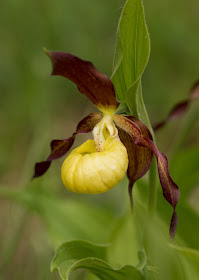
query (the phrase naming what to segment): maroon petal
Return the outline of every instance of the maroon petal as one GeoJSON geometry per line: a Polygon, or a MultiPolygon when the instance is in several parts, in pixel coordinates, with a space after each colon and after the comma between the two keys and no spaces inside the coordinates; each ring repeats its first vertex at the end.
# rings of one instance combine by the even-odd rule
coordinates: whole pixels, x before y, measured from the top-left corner
{"type": "Polygon", "coordinates": [[[170,234],[171,238],[173,238],[175,234],[177,223],[177,213],[176,215],[175,210],[179,197],[179,191],[178,187],[174,182],[170,176],[168,166],[168,162],[166,156],[160,152],[152,141],[151,139],[144,137],[141,130],[136,123],[132,121],[125,117],[121,116],[115,115],[114,119],[116,123],[119,127],[127,132],[132,138],[135,144],[140,146],[149,148],[155,155],[157,160],[158,169],[160,181],[165,199],[170,203],[173,208],[175,215],[173,213],[173,215],[170,228],[170,234]]]}
{"type": "Polygon", "coordinates": [[[177,119],[181,117],[181,116],[185,114],[189,106],[191,101],[199,97],[199,81],[195,83],[190,92],[189,97],[185,100],[179,103],[173,107],[168,116],[165,120],[156,124],[153,128],[156,131],[164,126],[168,121],[172,121],[177,119]]]}
{"type": "Polygon", "coordinates": [[[51,153],[47,160],[50,161],[57,159],[61,157],[66,154],[69,149],[70,149],[74,142],[75,138],[75,137],[77,133],[74,133],[73,136],[67,139],[59,140],[52,140],[50,146],[51,144],[51,153]]]}
{"type": "Polygon", "coordinates": [[[174,213],[173,213],[170,225],[170,227],[169,231],[172,242],[175,236],[176,231],[178,222],[178,217],[176,212],[174,210],[174,213]]]}
{"type": "Polygon", "coordinates": [[[47,171],[51,164],[51,161],[45,161],[37,163],[35,165],[35,172],[33,178],[35,178],[41,176],[47,171]]]}
{"type": "MultiPolygon", "coordinates": [[[[129,181],[129,192],[131,204],[132,208],[133,206],[132,189],[135,182],[145,174],[148,170],[151,164],[152,159],[153,155],[152,151],[147,148],[138,146],[135,144],[131,136],[122,129],[119,129],[119,136],[123,144],[126,146],[128,154],[129,163],[128,167],[127,174],[129,181]]],[[[133,121],[138,125],[141,130],[142,134],[150,139],[152,139],[151,133],[145,125],[133,116],[125,116],[129,119],[133,121]]]]}
{"type": "Polygon", "coordinates": [[[184,101],[180,103],[179,103],[175,106],[174,107],[169,114],[166,120],[163,121],[158,123],[153,127],[154,131],[156,131],[166,125],[168,121],[172,121],[177,119],[181,117],[187,110],[189,105],[189,101],[187,100],[184,101]]]}
{"type": "Polygon", "coordinates": [[[113,110],[117,108],[120,103],[116,100],[114,87],[110,79],[105,75],[101,73],[95,68],[91,62],[85,61],[71,54],[63,52],[47,51],[46,52],[51,59],[53,64],[53,68],[52,75],[59,75],[64,77],[70,80],[76,84],[80,92],[85,95],[91,100],[93,104],[102,109],[102,107],[111,107],[113,110]]]}
{"type": "Polygon", "coordinates": [[[50,167],[51,161],[59,158],[66,154],[74,143],[75,137],[77,134],[81,134],[91,132],[94,127],[102,118],[102,114],[100,113],[92,113],[79,122],[77,126],[76,132],[70,137],[66,139],[60,140],[53,140],[51,143],[51,153],[48,158],[44,161],[35,164],[35,172],[33,178],[39,177],[40,176],[44,174],[48,169],[50,167]]]}

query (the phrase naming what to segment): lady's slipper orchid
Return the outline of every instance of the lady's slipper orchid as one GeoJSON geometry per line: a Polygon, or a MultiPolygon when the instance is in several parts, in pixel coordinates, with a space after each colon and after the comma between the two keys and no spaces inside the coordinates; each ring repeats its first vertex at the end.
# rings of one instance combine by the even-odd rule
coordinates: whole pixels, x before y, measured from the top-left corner
{"type": "Polygon", "coordinates": [[[93,113],[81,120],[77,126],[76,132],[69,138],[61,140],[53,140],[51,143],[51,153],[46,161],[36,163],[34,177],[38,177],[44,174],[50,166],[51,161],[59,158],[66,154],[73,144],[77,134],[93,132],[94,140],[88,140],[84,144],[73,150],[65,160],[63,164],[61,174],[64,185],[70,190],[74,192],[85,193],[98,193],[107,191],[118,183],[124,177],[126,170],[129,181],[129,190],[131,191],[134,183],[146,173],[151,165],[153,154],[156,156],[160,181],[165,199],[170,203],[173,208],[173,214],[170,227],[170,235],[172,239],[175,234],[177,223],[177,215],[175,211],[179,196],[179,190],[176,184],[174,183],[169,174],[167,158],[157,148],[153,142],[151,134],[146,125],[136,118],[132,116],[117,115],[115,112],[121,102],[116,100],[114,87],[110,79],[105,75],[99,72],[90,62],[82,60],[74,55],[62,52],[45,51],[52,60],[53,68],[52,75],[60,75],[70,80],[76,84],[80,92],[88,97],[92,102],[102,113],[97,112],[93,113]]]}
{"type": "Polygon", "coordinates": [[[77,148],[73,150],[70,154],[65,160],[62,166],[61,174],[64,185],[70,190],[74,192],[85,193],[99,193],[106,192],[117,184],[124,176],[127,170],[128,166],[128,157],[126,149],[118,137],[114,138],[108,137],[104,144],[104,148],[103,151],[99,152],[96,149],[95,143],[93,140],[89,140],[77,148]]]}

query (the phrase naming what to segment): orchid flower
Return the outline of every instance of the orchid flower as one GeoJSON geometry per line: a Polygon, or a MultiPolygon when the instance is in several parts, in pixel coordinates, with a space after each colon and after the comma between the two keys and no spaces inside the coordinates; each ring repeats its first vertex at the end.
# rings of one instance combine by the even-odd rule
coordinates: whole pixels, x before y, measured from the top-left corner
{"type": "Polygon", "coordinates": [[[71,137],[61,140],[53,140],[51,143],[51,153],[45,161],[36,163],[34,177],[38,177],[44,174],[50,166],[52,161],[61,157],[66,154],[73,145],[76,135],[90,132],[92,131],[94,140],[88,140],[80,146],[72,151],[65,160],[62,166],[61,173],[62,180],[66,188],[74,192],[81,193],[101,193],[107,191],[116,185],[124,177],[126,172],[129,180],[129,189],[131,193],[134,184],[139,178],[143,177],[150,167],[154,153],[157,161],[159,177],[165,199],[168,201],[173,208],[173,214],[170,227],[170,235],[172,239],[175,234],[177,223],[177,215],[175,210],[179,197],[179,189],[170,176],[168,166],[168,162],[166,156],[160,152],[153,142],[151,134],[147,126],[134,116],[115,114],[120,103],[116,98],[114,87],[110,79],[95,68],[91,62],[85,61],[71,54],[63,52],[45,51],[52,61],[53,67],[52,75],[57,75],[62,76],[70,80],[77,85],[78,90],[83,94],[87,96],[90,100],[101,112],[92,113],[79,122],[75,131],[71,137]]]}

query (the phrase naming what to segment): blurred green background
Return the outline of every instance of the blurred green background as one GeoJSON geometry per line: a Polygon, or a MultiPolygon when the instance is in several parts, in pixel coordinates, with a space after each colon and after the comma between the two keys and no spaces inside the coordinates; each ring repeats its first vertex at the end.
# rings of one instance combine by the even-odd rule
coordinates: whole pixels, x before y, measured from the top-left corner
{"type": "MultiPolygon", "coordinates": [[[[79,93],[72,83],[61,77],[50,77],[51,63],[41,49],[45,47],[50,50],[60,50],[72,53],[84,59],[92,61],[101,72],[111,75],[117,25],[125,1],[117,0],[59,0],[55,1],[39,0],[30,1],[20,0],[8,0],[0,2],[0,32],[1,36],[0,49],[1,58],[0,69],[0,122],[1,126],[0,149],[0,184],[2,188],[15,191],[25,188],[32,190],[24,195],[14,197],[21,203],[17,204],[7,199],[1,199],[0,222],[0,279],[59,279],[59,275],[50,273],[49,269],[55,246],[62,241],[78,238],[101,242],[108,239],[108,233],[99,227],[113,228],[115,221],[128,207],[127,188],[122,185],[107,193],[98,196],[80,195],[72,194],[63,187],[60,177],[60,167],[63,159],[53,163],[51,168],[44,177],[29,184],[35,162],[45,159],[49,152],[49,144],[52,139],[69,137],[74,131],[78,121],[95,109],[87,99],[79,93]],[[63,200],[63,204],[58,200],[60,196],[63,200]],[[88,235],[88,227],[93,227],[88,235]],[[61,219],[56,218],[65,213],[61,219]]],[[[190,87],[199,77],[199,22],[198,18],[199,2],[195,0],[157,1],[144,1],[146,18],[151,39],[151,57],[143,78],[143,95],[152,124],[164,119],[173,105],[187,97],[190,87]]],[[[166,127],[157,134],[157,142],[162,151],[170,154],[170,147],[173,143],[185,118],[166,127]]],[[[199,143],[196,132],[199,127],[197,121],[189,132],[189,136],[179,148],[194,146],[199,143]]],[[[79,144],[86,138],[78,137],[75,145],[79,144]]],[[[15,196],[6,193],[1,196],[15,196]]]]}

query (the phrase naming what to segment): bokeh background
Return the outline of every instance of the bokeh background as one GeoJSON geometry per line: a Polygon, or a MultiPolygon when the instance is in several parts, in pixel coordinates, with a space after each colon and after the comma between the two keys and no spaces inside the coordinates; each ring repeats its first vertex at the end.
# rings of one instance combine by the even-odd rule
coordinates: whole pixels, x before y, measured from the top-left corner
{"type": "MultiPolygon", "coordinates": [[[[118,20],[125,0],[56,0],[33,0],[2,0],[0,4],[0,112],[0,124],[1,128],[0,149],[0,210],[0,279],[59,279],[58,274],[50,272],[50,263],[54,253],[54,249],[61,241],[75,239],[88,239],[94,242],[101,242],[107,239],[106,228],[114,227],[115,217],[119,217],[129,206],[126,196],[127,188],[124,183],[106,194],[95,196],[72,194],[63,187],[60,177],[60,167],[63,159],[53,163],[51,169],[41,178],[29,183],[33,172],[34,162],[44,160],[49,152],[49,144],[52,139],[69,137],[74,131],[79,120],[95,109],[85,97],[79,93],[72,83],[61,77],[50,77],[51,65],[49,59],[42,51],[43,47],[53,50],[67,51],[92,62],[102,72],[111,75],[118,20]],[[16,192],[21,189],[32,189],[20,197],[16,192]]],[[[164,119],[174,104],[186,98],[192,85],[199,77],[199,18],[199,2],[195,0],[158,1],[144,1],[146,18],[151,39],[151,57],[143,77],[143,95],[152,125],[164,119]]],[[[157,142],[162,151],[170,155],[175,146],[179,149],[197,145],[199,124],[195,116],[192,120],[192,125],[180,141],[176,139],[181,132],[182,126],[186,124],[190,111],[186,116],[162,129],[157,135],[157,142]]],[[[85,138],[78,137],[75,145],[80,144],[85,138]]]]}

